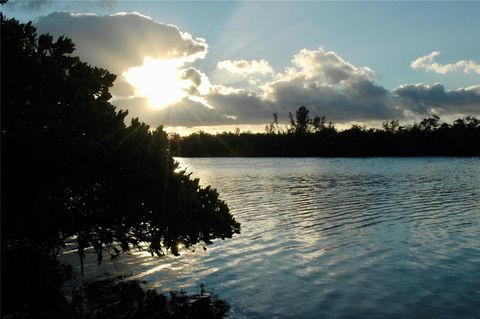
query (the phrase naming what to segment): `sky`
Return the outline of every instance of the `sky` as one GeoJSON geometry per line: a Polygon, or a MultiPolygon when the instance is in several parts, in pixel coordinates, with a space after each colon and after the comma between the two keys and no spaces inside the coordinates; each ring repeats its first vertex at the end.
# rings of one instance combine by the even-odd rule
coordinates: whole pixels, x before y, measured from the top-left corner
{"type": "Polygon", "coordinates": [[[112,104],[129,111],[129,118],[136,117],[152,126],[164,125],[168,130],[184,134],[200,130],[209,132],[234,130],[237,126],[243,130],[264,131],[265,124],[271,122],[273,113],[277,112],[280,122],[287,123],[289,113],[304,105],[315,115],[322,115],[342,127],[353,123],[374,126],[386,120],[398,119],[403,123],[410,123],[435,114],[446,120],[471,115],[480,116],[480,2],[303,2],[269,1],[265,2],[209,1],[61,1],[39,0],[33,2],[10,0],[2,9],[3,14],[25,22],[32,20],[40,33],[49,33],[56,37],[66,34],[76,43],[76,54],[90,64],[108,69],[118,75],[112,91],[112,104]]]}

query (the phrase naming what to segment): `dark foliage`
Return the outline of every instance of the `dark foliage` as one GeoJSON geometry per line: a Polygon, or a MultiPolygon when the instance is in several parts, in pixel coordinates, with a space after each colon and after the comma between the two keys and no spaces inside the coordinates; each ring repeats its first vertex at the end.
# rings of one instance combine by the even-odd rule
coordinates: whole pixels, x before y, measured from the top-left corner
{"type": "MultiPolygon", "coordinates": [[[[75,239],[78,255],[83,258],[86,247],[93,247],[100,263],[104,255],[116,256],[133,248],[142,249],[160,256],[168,252],[178,255],[178,244],[188,248],[196,244],[209,244],[215,238],[228,238],[240,231],[240,226],[230,213],[227,205],[211,187],[199,187],[199,180],[193,180],[184,172],[179,172],[168,148],[167,136],[161,127],[153,129],[135,119],[127,127],[124,123],[126,112],[117,110],[108,101],[111,97],[109,90],[116,76],[106,70],[90,66],[73,56],[74,45],[70,39],[61,37],[55,41],[49,34],[37,35],[32,23],[22,24],[1,14],[1,68],[2,72],[1,127],[1,167],[2,189],[1,217],[2,255],[27,256],[33,264],[38,259],[37,271],[50,271],[59,251],[64,248],[67,240],[75,239]]],[[[16,289],[25,290],[17,294],[17,303],[28,302],[19,297],[29,295],[29,286],[43,283],[26,281],[16,289]]],[[[2,267],[2,287],[6,278],[20,272],[10,273],[12,268],[2,267]]]]}
{"type": "Polygon", "coordinates": [[[75,319],[107,319],[111,318],[128,319],[170,318],[183,319],[224,319],[230,308],[226,302],[217,298],[212,294],[206,292],[201,288],[200,294],[189,295],[183,291],[178,292],[173,291],[167,296],[158,293],[154,290],[144,290],[139,281],[126,281],[122,279],[113,278],[85,283],[83,287],[74,293],[72,300],[68,305],[71,317],[75,319]]]}
{"type": "Polygon", "coordinates": [[[24,249],[2,250],[2,297],[1,310],[2,318],[33,318],[37,319],[58,318],[65,318],[69,311],[62,291],[62,287],[65,280],[71,279],[72,272],[70,265],[61,265],[55,260],[44,254],[36,249],[29,249],[24,247],[24,249]]]}
{"type": "Polygon", "coordinates": [[[339,156],[354,157],[377,156],[480,156],[480,121],[474,117],[470,116],[457,120],[452,124],[440,123],[440,118],[434,115],[410,126],[400,126],[398,121],[385,122],[382,129],[370,129],[356,125],[344,131],[337,131],[332,122],[326,123],[325,117],[318,117],[310,118],[308,109],[302,106],[296,112],[296,118],[290,113],[290,124],[284,129],[280,128],[276,113],[272,123],[267,125],[265,134],[239,133],[225,133],[212,135],[201,132],[181,138],[170,139],[171,148],[176,150],[178,156],[192,157],[227,156],[251,157],[302,156],[319,156],[332,157],[339,156]]]}
{"type": "MultiPolygon", "coordinates": [[[[36,285],[29,286],[32,290],[27,298],[17,295],[23,292],[16,289],[17,285],[4,285],[10,288],[2,291],[7,294],[2,305],[2,314],[4,318],[15,319],[47,319],[52,318],[75,319],[108,319],[112,318],[125,319],[215,319],[225,318],[230,308],[229,304],[204,290],[202,286],[199,294],[188,294],[183,291],[171,291],[168,296],[159,293],[152,289],[145,290],[142,286],[142,282],[131,280],[122,276],[118,277],[92,281],[86,281],[76,287],[69,297],[65,298],[60,289],[61,284],[65,278],[61,277],[70,274],[67,267],[51,263],[44,269],[51,269],[43,275],[36,271],[40,267],[33,267],[31,272],[27,270],[24,274],[28,276],[40,275],[43,279],[35,281],[36,285]],[[24,306],[11,307],[22,297],[26,302],[24,306]],[[49,276],[52,281],[44,280],[49,276]]],[[[27,258],[35,257],[38,262],[44,262],[34,253],[27,258]]],[[[17,277],[15,281],[26,281],[21,277],[17,277]]],[[[27,283],[33,283],[29,279],[27,283]]]]}

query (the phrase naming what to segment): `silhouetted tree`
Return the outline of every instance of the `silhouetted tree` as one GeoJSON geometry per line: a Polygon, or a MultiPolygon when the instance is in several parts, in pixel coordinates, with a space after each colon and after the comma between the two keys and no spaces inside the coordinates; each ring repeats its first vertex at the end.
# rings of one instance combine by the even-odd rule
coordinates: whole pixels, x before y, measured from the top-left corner
{"type": "Polygon", "coordinates": [[[315,132],[319,132],[325,129],[326,129],[326,124],[325,126],[326,120],[325,116],[315,116],[311,123],[313,128],[314,133],[315,132]]]}
{"type": "MultiPolygon", "coordinates": [[[[168,138],[161,126],[153,130],[148,126],[134,118],[129,126],[123,124],[127,111],[117,110],[108,102],[111,97],[109,90],[116,76],[106,70],[90,66],[73,56],[74,46],[70,39],[61,36],[55,42],[49,34],[37,35],[32,23],[22,24],[13,19],[6,19],[1,14],[1,49],[2,91],[1,107],[2,183],[2,254],[11,251],[32,251],[53,260],[69,239],[75,239],[79,256],[83,259],[86,247],[93,247],[100,263],[105,253],[116,256],[133,248],[146,250],[153,254],[162,255],[169,251],[177,255],[179,243],[188,248],[198,243],[209,244],[215,238],[227,238],[240,231],[240,226],[229,212],[228,206],[211,187],[200,187],[198,179],[193,180],[184,172],[179,172],[168,148],[168,138]]],[[[2,272],[2,284],[4,276],[10,276],[2,272]]]]}
{"type": "Polygon", "coordinates": [[[265,130],[267,134],[276,134],[278,131],[278,115],[277,113],[273,113],[273,121],[269,124],[266,125],[265,130]]]}
{"type": "MultiPolygon", "coordinates": [[[[310,133],[317,133],[327,128],[331,128],[331,121],[328,127],[325,125],[326,121],[325,116],[316,116],[312,119],[309,115],[309,110],[304,106],[300,106],[295,113],[295,119],[290,111],[289,114],[289,126],[286,132],[303,135],[310,133]]],[[[278,124],[278,118],[273,121],[278,124]]],[[[274,116],[277,114],[275,112],[274,116]]]]}
{"type": "Polygon", "coordinates": [[[388,133],[394,133],[398,130],[400,126],[399,125],[399,121],[397,120],[391,120],[390,122],[388,121],[382,123],[383,130],[388,133]]]}
{"type": "Polygon", "coordinates": [[[311,123],[311,121],[309,117],[309,110],[304,106],[300,106],[298,110],[295,113],[295,120],[291,112],[289,113],[290,125],[289,132],[291,132],[297,134],[305,134],[309,132],[309,126],[311,123]]]}
{"type": "Polygon", "coordinates": [[[480,128],[480,120],[475,118],[475,117],[468,115],[470,116],[466,116],[464,120],[465,124],[466,127],[470,129],[480,128]]]}
{"type": "Polygon", "coordinates": [[[439,125],[439,120],[440,120],[439,116],[438,116],[434,114],[432,117],[426,118],[421,121],[419,125],[422,130],[430,131],[437,128],[439,125]]]}

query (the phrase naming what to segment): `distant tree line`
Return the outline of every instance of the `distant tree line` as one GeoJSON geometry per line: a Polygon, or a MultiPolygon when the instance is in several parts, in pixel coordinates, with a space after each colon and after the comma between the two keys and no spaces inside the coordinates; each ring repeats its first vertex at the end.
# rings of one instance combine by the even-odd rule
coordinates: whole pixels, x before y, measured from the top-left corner
{"type": "Polygon", "coordinates": [[[438,116],[434,115],[412,125],[401,126],[398,120],[387,121],[383,123],[382,128],[369,128],[365,126],[353,125],[348,129],[339,132],[332,122],[327,122],[325,117],[316,116],[311,118],[307,107],[301,106],[294,114],[289,114],[290,123],[285,127],[280,127],[277,114],[273,114],[273,122],[266,126],[266,133],[251,133],[229,132],[213,135],[202,132],[195,133],[185,137],[171,136],[170,141],[170,148],[177,156],[192,157],[236,157],[253,157],[310,156],[333,157],[337,156],[354,157],[377,156],[480,156],[480,120],[472,116],[455,120],[452,124],[441,122],[438,116]]]}

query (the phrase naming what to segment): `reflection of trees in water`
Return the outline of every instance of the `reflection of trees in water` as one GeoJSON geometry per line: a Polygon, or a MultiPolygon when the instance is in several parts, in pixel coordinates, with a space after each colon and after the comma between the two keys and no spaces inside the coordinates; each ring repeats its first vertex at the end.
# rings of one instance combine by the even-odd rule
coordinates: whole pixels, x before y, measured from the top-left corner
{"type": "Polygon", "coordinates": [[[82,289],[76,291],[73,296],[71,306],[82,318],[196,318],[209,318],[213,319],[220,318],[224,318],[228,312],[230,307],[225,301],[219,299],[212,293],[207,292],[202,284],[199,294],[188,294],[183,291],[171,291],[168,296],[158,293],[154,290],[145,290],[141,287],[142,282],[130,280],[125,281],[123,277],[117,277],[103,280],[85,283],[82,289]]]}

